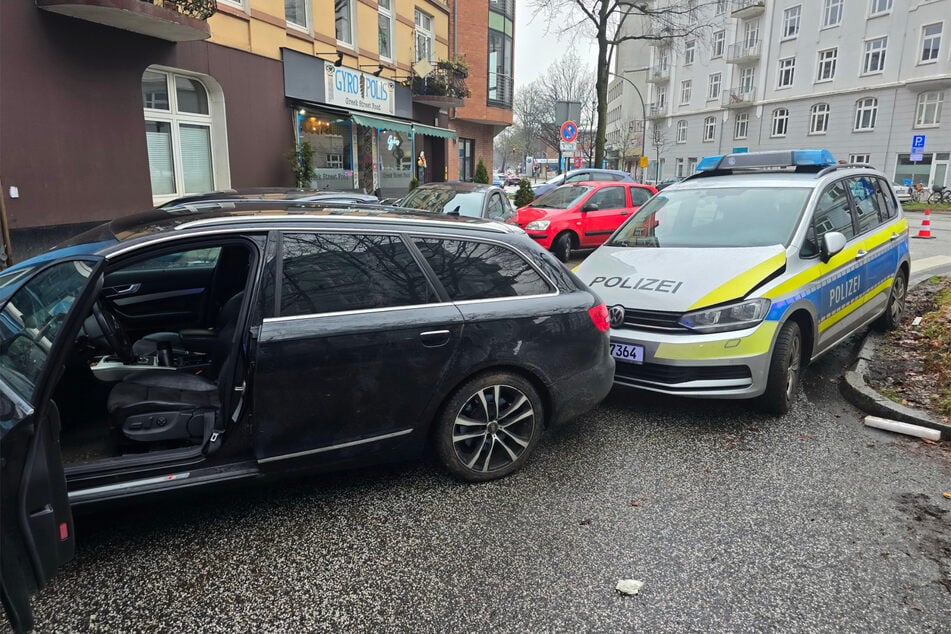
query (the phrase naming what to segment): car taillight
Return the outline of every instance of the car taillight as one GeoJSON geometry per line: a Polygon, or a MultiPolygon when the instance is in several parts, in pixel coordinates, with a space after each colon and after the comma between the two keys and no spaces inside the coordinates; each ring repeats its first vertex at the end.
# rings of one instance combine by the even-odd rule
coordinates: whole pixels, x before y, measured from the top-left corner
{"type": "Polygon", "coordinates": [[[606,306],[603,302],[587,310],[592,321],[597,329],[602,332],[607,332],[610,328],[609,314],[606,306]]]}

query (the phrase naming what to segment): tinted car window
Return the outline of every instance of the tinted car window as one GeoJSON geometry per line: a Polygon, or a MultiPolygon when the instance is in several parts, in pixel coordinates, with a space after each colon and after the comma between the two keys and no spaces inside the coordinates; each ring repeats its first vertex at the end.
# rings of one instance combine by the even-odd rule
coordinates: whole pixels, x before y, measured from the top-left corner
{"type": "Polygon", "coordinates": [[[123,270],[132,272],[158,270],[208,268],[215,266],[221,253],[221,247],[209,247],[165,254],[138,262],[123,270]]]}
{"type": "Polygon", "coordinates": [[[280,316],[288,316],[422,304],[436,301],[435,293],[405,244],[396,236],[333,234],[286,234],[283,241],[282,268],[280,291],[280,316]]]}
{"type": "Polygon", "coordinates": [[[632,202],[632,206],[639,206],[645,203],[652,195],[652,194],[649,190],[636,187],[632,187],[630,190],[632,202]]]}
{"type": "Polygon", "coordinates": [[[579,182],[583,182],[593,180],[597,180],[594,175],[584,172],[586,173],[579,173],[567,178],[565,182],[568,183],[579,182]]]}
{"type": "Polygon", "coordinates": [[[837,231],[843,233],[848,240],[855,236],[849,203],[844,184],[841,180],[825,190],[818,201],[814,217],[814,222],[817,238],[821,239],[824,234],[830,231],[837,231]]]}
{"type": "Polygon", "coordinates": [[[510,210],[505,202],[499,194],[493,194],[490,199],[488,207],[488,218],[493,219],[499,219],[504,217],[510,210]]]}
{"type": "Polygon", "coordinates": [[[873,177],[861,176],[849,179],[849,188],[853,198],[859,222],[859,232],[863,233],[876,227],[886,219],[885,210],[882,199],[875,190],[873,177]]]}
{"type": "Polygon", "coordinates": [[[465,240],[437,239],[416,239],[416,244],[453,300],[468,300],[546,294],[552,291],[548,283],[519,255],[510,249],[497,245],[465,240]]]}
{"type": "Polygon", "coordinates": [[[874,189],[877,197],[881,200],[882,218],[882,223],[897,216],[897,205],[894,195],[894,191],[886,180],[879,178],[872,179],[874,189]]]}
{"type": "Polygon", "coordinates": [[[413,208],[438,213],[457,214],[462,216],[477,217],[482,217],[483,205],[486,195],[484,191],[474,191],[470,192],[458,191],[450,187],[436,187],[432,188],[418,188],[409,193],[400,203],[401,207],[413,208]]]}
{"type": "Polygon", "coordinates": [[[589,200],[589,204],[593,204],[597,205],[599,209],[617,209],[626,207],[626,199],[625,188],[621,186],[605,187],[594,193],[589,200]]]}

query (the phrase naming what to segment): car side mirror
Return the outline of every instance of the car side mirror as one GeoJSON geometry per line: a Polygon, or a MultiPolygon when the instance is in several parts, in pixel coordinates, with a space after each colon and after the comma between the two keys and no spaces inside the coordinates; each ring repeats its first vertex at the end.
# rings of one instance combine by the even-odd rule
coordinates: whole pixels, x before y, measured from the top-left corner
{"type": "Polygon", "coordinates": [[[599,209],[598,205],[594,203],[586,203],[581,209],[582,212],[595,211],[599,209]]]}
{"type": "Polygon", "coordinates": [[[820,257],[823,263],[827,262],[835,255],[843,250],[846,245],[847,241],[846,237],[840,232],[831,231],[826,233],[822,236],[820,248],[820,257]]]}

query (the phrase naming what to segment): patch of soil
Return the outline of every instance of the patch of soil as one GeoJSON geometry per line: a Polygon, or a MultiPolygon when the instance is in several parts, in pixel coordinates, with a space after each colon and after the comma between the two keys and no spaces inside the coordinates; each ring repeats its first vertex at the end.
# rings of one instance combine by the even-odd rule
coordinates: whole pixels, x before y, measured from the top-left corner
{"type": "Polygon", "coordinates": [[[868,365],[866,380],[870,386],[884,396],[904,405],[926,411],[939,421],[951,422],[951,374],[945,366],[947,360],[936,357],[948,356],[947,343],[951,338],[951,310],[947,305],[947,298],[951,292],[951,278],[937,277],[925,281],[910,289],[907,295],[905,317],[900,327],[880,338],[873,358],[868,365]],[[919,326],[912,325],[916,317],[923,317],[919,326]],[[945,306],[940,305],[945,297],[945,306]]]}

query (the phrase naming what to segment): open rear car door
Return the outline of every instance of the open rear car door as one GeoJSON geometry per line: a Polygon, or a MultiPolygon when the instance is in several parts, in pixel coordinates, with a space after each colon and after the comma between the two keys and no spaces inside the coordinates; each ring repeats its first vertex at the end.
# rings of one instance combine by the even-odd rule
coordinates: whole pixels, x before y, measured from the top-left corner
{"type": "Polygon", "coordinates": [[[30,630],[34,622],[29,601],[33,593],[46,585],[61,565],[73,557],[75,544],[59,441],[60,414],[50,395],[62,371],[64,359],[97,295],[103,258],[84,256],[45,263],[22,275],[0,275],[0,457],[0,593],[4,610],[15,632],[30,630]]]}

